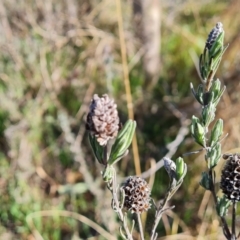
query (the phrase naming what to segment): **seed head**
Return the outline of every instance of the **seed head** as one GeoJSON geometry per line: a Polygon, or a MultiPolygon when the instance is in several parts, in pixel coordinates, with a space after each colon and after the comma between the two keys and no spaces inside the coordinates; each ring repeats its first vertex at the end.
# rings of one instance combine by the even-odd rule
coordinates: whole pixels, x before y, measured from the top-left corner
{"type": "Polygon", "coordinates": [[[121,188],[124,190],[125,194],[124,206],[125,208],[133,213],[141,213],[144,211],[148,211],[151,205],[149,202],[150,202],[150,189],[146,181],[143,179],[139,177],[134,177],[130,176],[126,181],[123,187],[121,188]]]}
{"type": "Polygon", "coordinates": [[[119,119],[118,115],[117,106],[114,102],[114,100],[109,98],[107,94],[104,94],[101,98],[96,94],[94,94],[92,101],[90,105],[90,109],[88,114],[87,116],[86,129],[90,131],[96,138],[100,145],[103,146],[107,144],[108,140],[116,137],[118,133],[119,127],[119,119]]]}
{"type": "Polygon", "coordinates": [[[234,201],[240,201],[240,154],[234,153],[236,154],[229,154],[223,155],[223,157],[226,161],[226,163],[222,171],[221,181],[220,183],[220,187],[228,199],[234,201]]]}
{"type": "Polygon", "coordinates": [[[216,25],[211,31],[208,36],[208,39],[207,39],[205,47],[209,49],[207,50],[210,50],[215,41],[221,32],[223,32],[223,24],[220,22],[219,21],[216,25]]]}

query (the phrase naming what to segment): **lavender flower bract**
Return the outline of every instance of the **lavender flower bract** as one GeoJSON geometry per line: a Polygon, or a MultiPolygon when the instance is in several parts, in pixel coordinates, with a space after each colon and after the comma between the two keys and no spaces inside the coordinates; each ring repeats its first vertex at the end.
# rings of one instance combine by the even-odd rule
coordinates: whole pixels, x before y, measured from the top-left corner
{"type": "Polygon", "coordinates": [[[87,116],[86,130],[87,129],[88,130],[94,135],[101,146],[105,146],[109,140],[114,138],[117,136],[119,128],[119,119],[118,115],[117,106],[114,102],[114,100],[109,98],[107,94],[104,94],[101,98],[96,94],[94,94],[90,107],[90,110],[87,116]]]}

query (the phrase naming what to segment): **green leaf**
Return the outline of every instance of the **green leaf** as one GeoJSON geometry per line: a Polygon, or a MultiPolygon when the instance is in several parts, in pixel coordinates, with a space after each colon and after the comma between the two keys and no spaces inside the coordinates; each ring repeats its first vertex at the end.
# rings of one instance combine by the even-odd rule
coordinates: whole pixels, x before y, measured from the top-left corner
{"type": "Polygon", "coordinates": [[[225,195],[221,198],[218,197],[217,199],[217,203],[216,208],[217,212],[220,217],[224,217],[227,214],[229,206],[231,205],[231,201],[227,199],[225,195]]]}
{"type": "Polygon", "coordinates": [[[177,181],[178,181],[183,178],[186,174],[187,167],[185,163],[184,164],[184,160],[180,157],[179,156],[176,160],[176,171],[177,181]]]}
{"type": "Polygon", "coordinates": [[[221,81],[220,83],[219,79],[215,79],[217,80],[213,81],[212,85],[209,91],[212,92],[214,92],[214,96],[217,97],[221,89],[221,81]]]}
{"type": "Polygon", "coordinates": [[[203,97],[204,93],[204,86],[201,84],[198,86],[197,91],[196,93],[195,91],[192,83],[190,83],[190,87],[193,94],[196,100],[202,105],[204,105],[203,97]]]}
{"type": "MultiPolygon", "coordinates": [[[[211,101],[210,103],[203,108],[202,113],[202,121],[204,126],[207,127],[208,127],[210,123],[214,120],[215,116],[216,107],[215,106],[211,101]]],[[[212,92],[212,96],[209,98],[211,99],[215,98],[214,97],[212,92]]]]}
{"type": "Polygon", "coordinates": [[[224,39],[224,34],[225,34],[223,30],[216,39],[214,43],[210,49],[209,52],[209,56],[212,58],[214,58],[218,52],[220,50],[218,49],[223,49],[224,39]]]}
{"type": "Polygon", "coordinates": [[[190,130],[193,137],[195,141],[199,144],[204,147],[206,146],[205,133],[204,127],[201,125],[200,121],[197,117],[193,116],[192,117],[192,123],[190,127],[190,130]]]}
{"type": "Polygon", "coordinates": [[[208,163],[208,167],[209,169],[213,169],[218,163],[221,158],[221,145],[220,143],[216,143],[213,147],[209,148],[210,150],[209,149],[206,155],[206,159],[208,163]]]}
{"type": "Polygon", "coordinates": [[[104,154],[104,147],[101,146],[98,142],[94,135],[91,135],[89,132],[88,138],[89,136],[89,141],[94,154],[99,163],[104,164],[106,164],[102,161],[104,161],[103,152],[104,154]]]}
{"type": "Polygon", "coordinates": [[[123,128],[119,133],[112,147],[108,162],[111,166],[112,165],[122,158],[124,156],[125,156],[128,149],[132,141],[133,136],[135,132],[136,126],[136,122],[132,120],[128,120],[123,127],[123,128]]]}
{"type": "Polygon", "coordinates": [[[219,143],[219,140],[223,132],[223,121],[222,119],[218,119],[215,124],[213,128],[212,129],[210,137],[210,145],[211,147],[215,145],[218,141],[219,143]]]}
{"type": "Polygon", "coordinates": [[[210,179],[208,173],[204,172],[203,171],[201,181],[198,183],[207,190],[210,190],[210,179]]]}
{"type": "Polygon", "coordinates": [[[214,105],[216,106],[223,93],[224,92],[226,87],[224,86],[221,90],[221,81],[220,83],[219,79],[218,79],[214,81],[209,91],[210,92],[214,93],[214,98],[212,102],[212,103],[216,104],[214,105]]]}

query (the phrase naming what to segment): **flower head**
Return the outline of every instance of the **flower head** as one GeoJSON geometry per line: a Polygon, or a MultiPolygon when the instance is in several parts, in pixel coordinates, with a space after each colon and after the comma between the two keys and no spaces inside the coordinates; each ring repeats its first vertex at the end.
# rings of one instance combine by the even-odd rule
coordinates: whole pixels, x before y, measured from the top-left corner
{"type": "Polygon", "coordinates": [[[209,51],[210,50],[215,41],[221,32],[223,32],[223,24],[220,22],[219,21],[216,25],[211,31],[208,36],[208,38],[206,42],[206,49],[207,47],[209,51]]]}
{"type": "Polygon", "coordinates": [[[107,94],[104,94],[101,98],[96,94],[94,94],[90,107],[90,110],[87,116],[86,130],[87,129],[88,130],[94,135],[101,146],[106,145],[109,139],[115,138],[117,136],[119,128],[119,119],[118,115],[117,106],[114,102],[114,100],[109,98],[107,94]]]}
{"type": "Polygon", "coordinates": [[[143,211],[147,211],[150,208],[151,204],[149,203],[151,198],[150,197],[150,189],[146,181],[140,177],[136,177],[130,176],[126,181],[123,187],[121,188],[123,189],[125,193],[124,206],[125,208],[133,213],[142,213],[143,211]]]}
{"type": "Polygon", "coordinates": [[[220,183],[220,187],[228,199],[234,201],[240,201],[240,154],[234,153],[236,154],[227,154],[223,155],[223,158],[227,161],[222,171],[221,181],[220,183]]]}

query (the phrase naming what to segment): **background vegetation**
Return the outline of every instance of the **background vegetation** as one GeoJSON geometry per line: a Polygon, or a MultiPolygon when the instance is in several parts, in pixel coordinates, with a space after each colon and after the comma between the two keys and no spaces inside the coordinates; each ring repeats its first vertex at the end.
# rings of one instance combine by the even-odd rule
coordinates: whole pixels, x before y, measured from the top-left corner
{"type": "MultiPolygon", "coordinates": [[[[119,39],[118,5],[112,0],[69,0],[27,1],[3,0],[0,3],[0,186],[0,239],[105,239],[99,236],[99,229],[88,222],[89,218],[114,236],[119,231],[115,214],[111,210],[111,197],[100,177],[101,167],[94,159],[88,143],[85,131],[85,117],[93,93],[107,93],[115,99],[120,113],[120,117],[123,124],[128,118],[128,113],[122,66],[121,45],[119,39]],[[80,214],[75,216],[72,212],[80,214]]],[[[193,101],[189,87],[190,81],[195,85],[200,82],[196,68],[198,57],[204,47],[207,35],[218,21],[222,21],[225,31],[225,42],[231,44],[224,56],[217,75],[227,88],[218,110],[218,116],[224,119],[225,132],[230,134],[223,142],[225,152],[239,147],[240,139],[239,91],[240,69],[240,2],[236,0],[228,1],[190,0],[176,1],[172,0],[160,2],[161,46],[158,51],[159,60],[158,73],[151,78],[146,73],[146,63],[144,57],[144,42],[141,37],[142,28],[134,17],[133,5],[132,1],[122,1],[122,15],[127,53],[127,58],[134,114],[137,122],[137,139],[141,170],[145,171],[167,153],[169,145],[174,139],[183,125],[188,125],[192,114],[198,114],[200,105],[193,101]]],[[[204,158],[199,154],[183,158],[188,164],[188,173],[183,185],[173,199],[171,204],[176,206],[174,210],[167,213],[158,229],[159,235],[163,239],[223,239],[221,230],[210,195],[199,186],[200,174],[205,168],[204,158]]],[[[167,187],[167,173],[161,169],[156,172],[152,194],[153,198],[159,200],[163,198],[167,187]]],[[[123,177],[135,174],[134,157],[131,150],[129,155],[118,164],[119,176],[123,177]]],[[[173,158],[197,149],[189,133],[177,148],[173,158]]],[[[151,210],[145,221],[147,232],[149,222],[154,219],[151,210]]]]}

